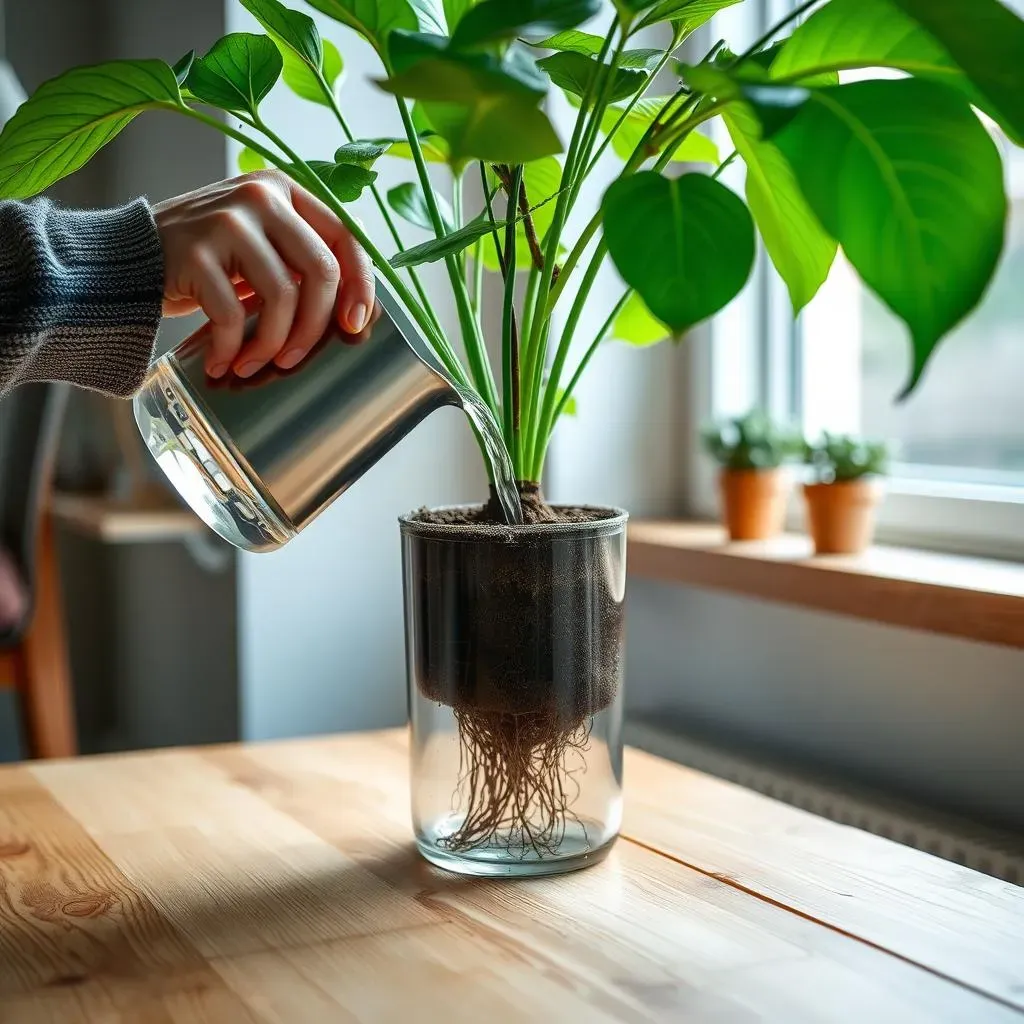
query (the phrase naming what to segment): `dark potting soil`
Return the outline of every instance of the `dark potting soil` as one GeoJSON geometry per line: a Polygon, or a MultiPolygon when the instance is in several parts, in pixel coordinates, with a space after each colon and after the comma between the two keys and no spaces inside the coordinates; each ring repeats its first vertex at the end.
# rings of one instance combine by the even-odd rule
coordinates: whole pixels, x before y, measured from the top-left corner
{"type": "MultiPolygon", "coordinates": [[[[623,594],[620,537],[541,534],[492,533],[494,525],[504,523],[493,501],[476,509],[425,510],[416,517],[421,522],[453,527],[451,535],[416,536],[408,547],[410,596],[417,610],[417,628],[411,639],[418,688],[425,697],[453,708],[501,716],[532,716],[547,729],[570,733],[613,702],[619,687],[623,641],[623,594]],[[489,529],[474,536],[473,525],[489,529]]],[[[526,488],[522,498],[526,523],[592,523],[615,516],[612,510],[547,506],[538,488],[526,488]]],[[[525,719],[516,724],[509,718],[508,727],[524,727],[525,719]]]]}

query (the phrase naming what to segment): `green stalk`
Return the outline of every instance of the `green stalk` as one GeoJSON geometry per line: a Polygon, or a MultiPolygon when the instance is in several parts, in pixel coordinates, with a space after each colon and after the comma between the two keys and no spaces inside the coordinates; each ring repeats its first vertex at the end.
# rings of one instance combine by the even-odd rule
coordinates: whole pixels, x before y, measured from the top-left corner
{"type": "MultiPolygon", "coordinates": [[[[452,256],[447,256],[445,261],[453,291],[470,369],[477,391],[495,416],[500,413],[493,374],[487,357],[480,326],[473,314],[465,281],[458,261],[452,256]]],[[[419,138],[412,121],[408,106],[402,97],[396,98],[426,201],[430,217],[437,237],[444,238],[446,233],[436,201],[419,138]]]]}
{"type": "Polygon", "coordinates": [[[362,228],[310,167],[260,120],[252,120],[251,126],[262,132],[292,161],[291,165],[259,142],[228,124],[185,105],[172,108],[247,145],[290,176],[294,176],[296,170],[302,174],[302,182],[322,200],[338,217],[367,253],[378,270],[395,291],[421,329],[447,370],[461,386],[469,386],[464,369],[445,338],[434,326],[405,283],[362,228]]]}
{"type": "MultiPolygon", "coordinates": [[[[403,240],[386,202],[375,183],[370,185],[370,190],[375,202],[399,252],[404,251],[405,247],[403,240]]],[[[333,91],[321,72],[317,72],[318,83],[347,141],[354,141],[354,136],[338,104],[333,91]]],[[[441,332],[440,323],[414,267],[408,267],[407,271],[412,284],[423,307],[433,322],[439,333],[441,332]]]]}
{"type": "Polygon", "coordinates": [[[537,292],[540,284],[541,270],[531,262],[522,306],[523,314],[520,330],[520,335],[523,340],[523,348],[522,352],[525,389],[524,388],[522,416],[524,424],[529,425],[532,421],[533,409],[539,405],[539,384],[535,388],[532,373],[532,362],[528,344],[532,331],[532,320],[537,292]]]}
{"type": "Polygon", "coordinates": [[[533,473],[530,478],[536,480],[539,466],[543,463],[547,441],[551,428],[561,374],[568,357],[575,331],[607,250],[606,244],[602,241],[590,262],[567,320],[544,391],[544,400],[538,427],[530,454],[533,473]]]}
{"type": "MultiPolygon", "coordinates": [[[[514,306],[516,273],[517,225],[516,219],[514,215],[506,217],[506,231],[504,253],[504,291],[502,321],[503,380],[504,388],[506,433],[514,466],[519,474],[520,462],[521,399],[520,376],[520,356],[514,306]]],[[[514,214],[523,179],[523,164],[518,164],[514,173],[512,189],[509,199],[509,208],[514,214]]]]}
{"type": "MultiPolygon", "coordinates": [[[[525,349],[528,360],[526,372],[530,391],[537,395],[546,353],[546,333],[547,317],[545,313],[552,284],[553,269],[556,264],[560,237],[567,218],[570,202],[571,185],[576,169],[576,162],[584,130],[588,104],[593,84],[593,80],[586,89],[574,128],[564,167],[554,213],[545,244],[544,268],[530,315],[530,330],[525,349]]],[[[526,451],[531,452],[540,426],[535,402],[529,421],[524,424],[526,451]]],[[[606,36],[597,58],[598,63],[602,63],[610,47],[618,24],[614,24],[606,36]]]]}

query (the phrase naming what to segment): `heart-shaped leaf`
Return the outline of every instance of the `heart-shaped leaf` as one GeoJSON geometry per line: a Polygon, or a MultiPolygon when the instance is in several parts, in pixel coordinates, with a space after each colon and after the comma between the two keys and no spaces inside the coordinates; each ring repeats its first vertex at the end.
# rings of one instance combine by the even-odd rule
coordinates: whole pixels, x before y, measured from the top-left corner
{"type": "Polygon", "coordinates": [[[101,148],[123,130],[140,111],[157,108],[175,109],[181,106],[179,89],[172,68],[160,60],[118,61],[73,69],[41,85],[4,126],[0,139],[0,198],[23,198],[35,195],[85,164],[101,148]]]}
{"type": "Polygon", "coordinates": [[[634,347],[647,347],[661,342],[671,337],[671,332],[667,326],[652,315],[637,292],[633,292],[613,322],[612,337],[634,347]]]}
{"type": "Polygon", "coordinates": [[[484,0],[480,4],[464,15],[452,37],[452,45],[457,48],[466,48],[503,42],[525,34],[557,31],[574,27],[597,15],[601,9],[601,0],[484,0]]]}
{"type": "Polygon", "coordinates": [[[746,199],[770,258],[787,286],[795,314],[812,299],[827,277],[837,250],[837,243],[825,232],[800,190],[795,174],[785,158],[772,142],[761,139],[761,128],[755,114],[744,104],[731,104],[723,111],[723,119],[737,151],[746,165],[746,199]]]}
{"type": "Polygon", "coordinates": [[[373,184],[377,178],[377,172],[355,163],[343,163],[313,160],[307,163],[335,197],[344,203],[353,202],[359,199],[364,189],[373,184]]]}
{"type": "Polygon", "coordinates": [[[625,281],[638,292],[653,315],[678,335],[724,307],[741,290],[750,275],[755,253],[754,226],[749,212],[741,199],[718,181],[702,174],[688,174],[669,180],[654,172],[642,172],[616,181],[609,188],[603,200],[604,238],[613,261],[625,281]]]}
{"type": "Polygon", "coordinates": [[[447,34],[447,21],[441,0],[308,0],[310,5],[324,14],[348,26],[366,39],[382,57],[387,55],[389,35],[396,30],[433,33],[443,36],[447,34]]]}
{"type": "MultiPolygon", "coordinates": [[[[434,229],[425,195],[420,184],[410,182],[396,186],[388,191],[387,196],[389,204],[394,211],[406,221],[433,234],[434,229]]],[[[444,198],[435,192],[434,198],[447,234],[450,234],[455,230],[453,214],[450,206],[444,198]]]]}
{"type": "MultiPolygon", "coordinates": [[[[974,104],[1000,121],[1000,112],[963,72],[945,48],[892,0],[832,0],[801,25],[781,47],[770,68],[770,77],[810,84],[808,77],[826,69],[845,70],[876,67],[896,68],[920,77],[942,82],[964,92],[974,104]]],[[[1024,71],[1020,71],[1020,89],[1024,89],[1024,71]]],[[[1018,127],[1024,131],[1024,118],[1018,127]]]]}
{"type": "MultiPolygon", "coordinates": [[[[603,112],[601,129],[606,135],[614,130],[611,144],[614,152],[624,161],[628,161],[669,98],[670,97],[644,97],[638,100],[622,119],[626,108],[612,104],[603,112]]],[[[719,160],[718,148],[709,137],[694,131],[687,135],[677,146],[673,152],[672,159],[676,162],[717,164],[719,160]]],[[[660,151],[660,145],[654,145],[650,156],[660,151]]]]}
{"type": "Polygon", "coordinates": [[[249,147],[245,147],[238,152],[237,163],[239,170],[243,173],[250,173],[256,171],[265,169],[267,165],[265,158],[259,153],[249,147]]]}
{"type": "Polygon", "coordinates": [[[233,33],[218,40],[206,55],[194,61],[188,75],[187,84],[189,91],[200,101],[227,111],[255,114],[259,104],[279,79],[282,69],[281,54],[274,42],[266,36],[248,33],[233,33]]]}
{"type": "Polygon", "coordinates": [[[949,53],[986,101],[982,106],[1017,140],[1024,140],[1024,21],[998,0],[971,0],[968,5],[961,0],[891,0],[894,4],[927,30],[949,53]]]}
{"type": "MultiPolygon", "coordinates": [[[[530,43],[534,48],[554,50],[561,52],[573,52],[596,58],[604,46],[604,37],[573,29],[558,33],[540,41],[530,43]]],[[[659,49],[635,49],[623,51],[614,62],[616,66],[638,70],[653,71],[664,55],[664,51],[659,49]]]]}
{"type": "MultiPolygon", "coordinates": [[[[793,170],[804,196],[826,231],[837,240],[865,283],[910,327],[914,359],[905,394],[915,386],[939,340],[977,305],[994,271],[1003,245],[1006,211],[1001,159],[991,138],[960,94],[932,82],[910,78],[858,82],[820,90],[806,90],[797,112],[773,139],[793,170]]],[[[769,89],[749,90],[759,115],[767,112],[769,124],[777,119],[777,110],[762,106],[769,89]]]]}
{"type": "MultiPolygon", "coordinates": [[[[401,268],[435,262],[463,251],[492,230],[490,222],[485,218],[478,218],[457,231],[451,233],[441,239],[433,239],[399,253],[389,261],[394,268],[401,268]]],[[[498,229],[504,227],[504,221],[497,221],[498,229]]]]}
{"type": "Polygon", "coordinates": [[[636,25],[636,30],[663,22],[670,22],[677,33],[684,37],[689,35],[721,11],[741,1],[739,0],[662,0],[650,9],[636,25]]]}
{"type": "MultiPolygon", "coordinates": [[[[556,85],[570,93],[581,97],[586,94],[591,84],[607,65],[601,65],[593,58],[577,52],[565,51],[553,54],[536,62],[537,68],[542,68],[556,85]]],[[[647,82],[648,75],[642,71],[619,67],[612,71],[611,86],[608,101],[613,102],[632,96],[647,82]]]]}

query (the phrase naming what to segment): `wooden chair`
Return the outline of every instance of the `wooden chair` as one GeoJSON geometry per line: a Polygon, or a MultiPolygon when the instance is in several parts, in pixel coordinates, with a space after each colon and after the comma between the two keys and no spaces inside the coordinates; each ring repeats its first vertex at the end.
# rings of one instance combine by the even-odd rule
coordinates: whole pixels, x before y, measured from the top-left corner
{"type": "Polygon", "coordinates": [[[59,571],[53,523],[46,511],[67,391],[64,385],[30,384],[17,387],[0,401],[0,544],[10,554],[29,592],[30,610],[27,619],[5,634],[0,634],[0,689],[13,688],[17,694],[29,756],[43,758],[72,756],[77,752],[71,684],[59,580],[59,571]]]}

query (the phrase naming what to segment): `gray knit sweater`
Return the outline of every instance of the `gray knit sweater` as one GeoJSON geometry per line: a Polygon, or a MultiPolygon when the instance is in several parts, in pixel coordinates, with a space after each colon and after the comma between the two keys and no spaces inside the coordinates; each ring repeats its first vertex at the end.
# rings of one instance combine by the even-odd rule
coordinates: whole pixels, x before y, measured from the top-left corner
{"type": "Polygon", "coordinates": [[[161,314],[164,268],[160,240],[149,206],[141,199],[119,209],[96,211],[62,211],[45,199],[31,203],[0,202],[0,396],[18,383],[30,381],[63,381],[119,397],[130,397],[141,384],[150,361],[161,314]]]}

